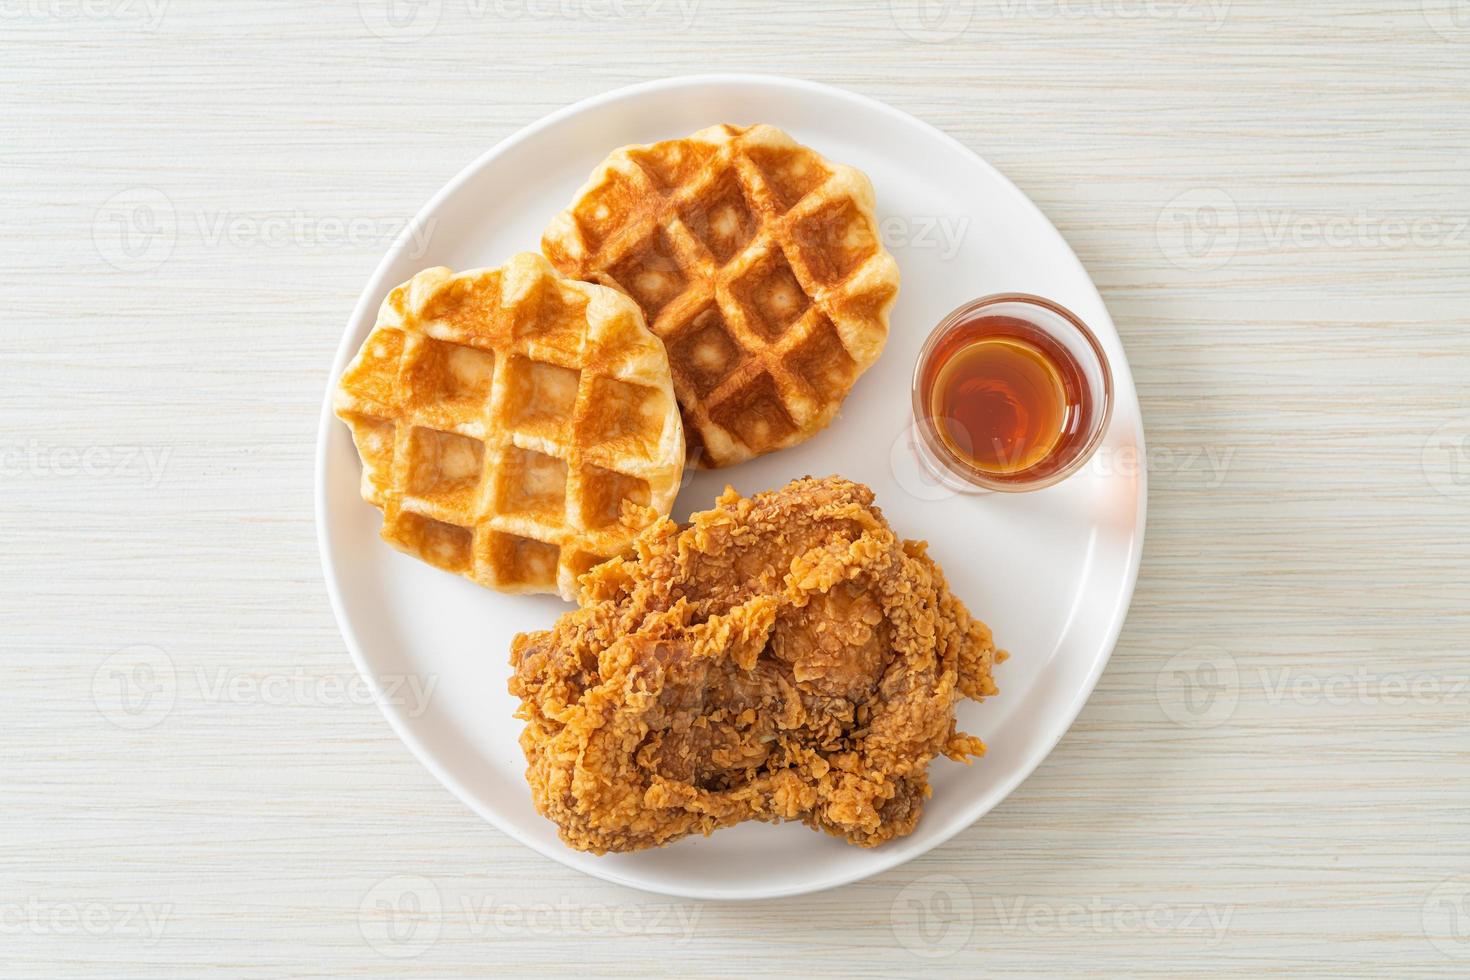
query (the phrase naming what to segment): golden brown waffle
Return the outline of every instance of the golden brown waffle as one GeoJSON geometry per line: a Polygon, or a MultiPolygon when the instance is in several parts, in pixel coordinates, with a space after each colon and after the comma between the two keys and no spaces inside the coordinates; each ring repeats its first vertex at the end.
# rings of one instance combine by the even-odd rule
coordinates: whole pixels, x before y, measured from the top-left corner
{"type": "Polygon", "coordinates": [[[718,467],[797,444],[829,424],[857,377],[881,354],[900,280],[896,262],[880,242],[870,181],[856,169],[832,163],[768,124],[741,128],[721,124],[681,139],[613,151],[543,235],[543,253],[565,274],[615,287],[637,300],[653,330],[667,345],[692,465],[718,467]]]}
{"type": "Polygon", "coordinates": [[[598,562],[624,552],[637,532],[670,510],[681,479],[684,457],[681,426],[664,349],[629,298],[604,287],[562,279],[539,255],[520,254],[502,268],[454,274],[445,268],[428,269],[388,294],[373,331],[344,373],[334,397],[335,413],[349,425],[363,465],[362,495],[383,511],[382,537],[401,551],[504,592],[553,592],[574,600],[576,578],[598,562]]]}

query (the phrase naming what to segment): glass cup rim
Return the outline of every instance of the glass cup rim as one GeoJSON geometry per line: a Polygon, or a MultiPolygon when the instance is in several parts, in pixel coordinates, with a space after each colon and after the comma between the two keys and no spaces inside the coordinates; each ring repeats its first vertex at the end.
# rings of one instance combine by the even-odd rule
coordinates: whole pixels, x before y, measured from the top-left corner
{"type": "MultiPolygon", "coordinates": [[[[1113,381],[1110,361],[1097,336],[1082,319],[1062,304],[1038,295],[1019,292],[1004,292],[986,295],[963,303],[941,319],[922,346],[915,364],[911,382],[913,419],[922,444],[919,451],[954,477],[983,490],[1010,493],[1028,492],[1052,486],[1072,476],[1092,458],[1110,426],[1113,407],[1113,381]],[[1036,479],[1023,482],[1001,481],[957,459],[943,446],[922,397],[922,377],[936,347],[960,321],[985,308],[1006,303],[1038,307],[1058,317],[1080,336],[1093,353],[1101,373],[1100,390],[1095,393],[1100,403],[1096,421],[1086,443],[1077,450],[1074,459],[1065,466],[1036,479]]],[[[1057,332],[1043,323],[1033,323],[1036,327],[1050,333],[1057,332]]]]}

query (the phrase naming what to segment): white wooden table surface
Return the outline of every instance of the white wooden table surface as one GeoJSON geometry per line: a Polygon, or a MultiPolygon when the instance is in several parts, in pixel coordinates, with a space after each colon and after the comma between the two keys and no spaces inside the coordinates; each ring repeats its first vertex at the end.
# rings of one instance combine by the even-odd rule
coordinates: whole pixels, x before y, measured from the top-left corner
{"type": "Polygon", "coordinates": [[[1460,0],[976,0],[766,4],[709,0],[389,0],[304,5],[286,0],[0,0],[0,795],[0,976],[294,976],[673,975],[1470,976],[1470,5],[1460,0]],[[825,80],[888,101],[950,132],[1016,180],[1068,236],[1104,293],[1128,348],[1149,431],[1152,490],[1148,543],[1133,611],[1100,688],[1048,761],[998,809],[947,846],[882,877],[812,897],[738,906],[666,900],[585,878],[514,843],[465,809],[413,759],[362,694],[324,596],[312,521],[313,441],[330,359],[353,301],[395,231],[448,178],[495,141],[564,104],[633,81],[707,70],[760,70],[825,80]]]}

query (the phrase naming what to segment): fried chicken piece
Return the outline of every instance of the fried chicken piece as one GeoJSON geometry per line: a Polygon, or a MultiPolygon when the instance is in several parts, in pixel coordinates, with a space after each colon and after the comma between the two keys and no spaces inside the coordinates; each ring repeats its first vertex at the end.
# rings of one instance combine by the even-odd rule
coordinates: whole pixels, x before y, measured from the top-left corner
{"type": "Polygon", "coordinates": [[[519,635],[513,644],[511,693],[523,700],[517,716],[527,723],[520,740],[535,804],[573,848],[598,853],[639,850],[749,820],[798,820],[858,845],[871,847],[913,831],[929,792],[927,765],[939,753],[961,762],[985,752],[981,740],[956,731],[954,707],[961,695],[979,700],[996,692],[991,669],[1000,658],[987,627],[970,617],[919,542],[901,542],[887,525],[868,488],[842,479],[805,479],[746,500],[731,489],[683,529],[665,518],[638,537],[636,557],[612,559],[583,578],[580,610],[566,614],[551,630],[519,635]]]}

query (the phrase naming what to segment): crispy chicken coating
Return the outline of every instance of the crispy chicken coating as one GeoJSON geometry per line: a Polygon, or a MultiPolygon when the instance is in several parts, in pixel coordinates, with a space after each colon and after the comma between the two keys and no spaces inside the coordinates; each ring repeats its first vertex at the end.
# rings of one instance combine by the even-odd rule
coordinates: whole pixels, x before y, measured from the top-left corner
{"type": "Polygon", "coordinates": [[[913,831],[929,793],[927,765],[939,753],[964,762],[985,752],[981,740],[956,731],[954,707],[961,696],[978,700],[996,693],[991,670],[1000,659],[987,627],[969,616],[920,542],[900,541],[887,525],[868,488],[842,479],[807,479],[746,500],[730,489],[683,528],[666,519],[647,529],[636,542],[637,556],[614,559],[594,568],[582,581],[581,608],[565,615],[551,630],[519,635],[513,644],[510,688],[526,726],[520,740],[535,804],[573,848],[600,853],[643,849],[748,820],[797,820],[861,846],[874,846],[913,831]]]}

